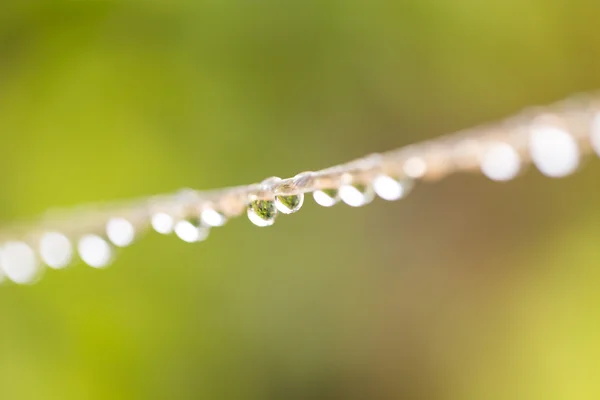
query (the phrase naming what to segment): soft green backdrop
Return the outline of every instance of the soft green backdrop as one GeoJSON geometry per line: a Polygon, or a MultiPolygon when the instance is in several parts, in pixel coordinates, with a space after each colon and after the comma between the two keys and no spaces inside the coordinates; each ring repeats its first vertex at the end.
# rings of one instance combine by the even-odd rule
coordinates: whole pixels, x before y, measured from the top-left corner
{"type": "MultiPolygon", "coordinates": [[[[258,229],[244,219],[234,220],[197,246],[152,234],[121,253],[112,267],[102,272],[82,266],[48,274],[34,287],[0,286],[0,399],[597,399],[600,395],[600,281],[598,239],[600,235],[600,161],[594,160],[569,179],[551,180],[532,170],[514,183],[496,184],[479,177],[462,176],[419,188],[402,203],[377,202],[367,208],[317,208],[310,200],[298,215],[280,219],[272,229],[258,229]]],[[[531,104],[545,104],[576,92],[600,88],[600,2],[584,0],[527,0],[301,1],[198,0],[64,1],[3,0],[0,4],[0,219],[7,221],[37,215],[49,208],[173,191],[182,187],[209,188],[254,182],[271,175],[290,176],[502,117],[531,104]]]]}

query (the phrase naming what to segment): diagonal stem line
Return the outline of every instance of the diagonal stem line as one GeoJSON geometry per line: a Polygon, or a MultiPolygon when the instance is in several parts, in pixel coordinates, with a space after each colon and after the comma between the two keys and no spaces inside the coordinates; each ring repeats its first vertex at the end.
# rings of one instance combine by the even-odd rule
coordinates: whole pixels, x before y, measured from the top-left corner
{"type": "Polygon", "coordinates": [[[243,213],[251,199],[271,199],[276,195],[292,195],[326,189],[337,188],[345,181],[369,183],[379,174],[425,181],[435,181],[455,173],[480,171],[482,158],[488,148],[495,143],[503,143],[511,146],[519,155],[522,163],[531,163],[530,138],[532,127],[542,124],[558,127],[567,132],[578,144],[581,155],[592,151],[589,140],[594,120],[600,113],[600,94],[581,94],[544,107],[534,107],[498,122],[480,126],[382,153],[369,155],[349,162],[299,176],[263,184],[259,183],[206,191],[199,191],[188,189],[176,193],[153,196],[124,202],[82,206],[71,209],[50,212],[35,221],[16,223],[0,229],[0,241],[17,239],[24,240],[34,240],[47,231],[59,231],[68,236],[75,237],[89,233],[103,233],[108,219],[112,217],[122,217],[128,219],[138,231],[148,228],[152,214],[164,212],[178,218],[195,218],[204,208],[213,208],[228,217],[235,217],[243,213]]]}

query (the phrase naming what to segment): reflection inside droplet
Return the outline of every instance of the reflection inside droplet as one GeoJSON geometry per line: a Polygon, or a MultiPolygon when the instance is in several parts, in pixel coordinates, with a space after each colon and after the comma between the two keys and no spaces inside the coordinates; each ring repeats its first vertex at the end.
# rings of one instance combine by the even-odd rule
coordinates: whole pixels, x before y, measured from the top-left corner
{"type": "Polygon", "coordinates": [[[385,200],[391,201],[400,199],[406,196],[412,188],[414,182],[410,179],[395,179],[387,175],[378,175],[373,181],[373,188],[378,196],[385,200]]]}
{"type": "Polygon", "coordinates": [[[115,245],[119,247],[125,247],[131,244],[135,237],[135,229],[132,223],[126,219],[122,218],[111,218],[107,223],[106,228],[106,232],[107,236],[111,242],[115,245]]]}
{"type": "Polygon", "coordinates": [[[37,279],[42,268],[36,257],[34,250],[30,246],[23,242],[8,242],[4,244],[0,253],[0,264],[6,276],[15,283],[22,284],[32,283],[37,279]]]}
{"type": "Polygon", "coordinates": [[[198,222],[193,222],[190,220],[181,220],[176,223],[174,230],[176,235],[182,240],[188,243],[192,243],[202,241],[206,239],[209,233],[209,229],[203,226],[198,222]]]}
{"type": "Polygon", "coordinates": [[[157,213],[152,215],[151,222],[152,227],[157,233],[164,234],[168,234],[172,233],[174,225],[174,219],[168,214],[160,212],[162,213],[157,213]]]}
{"type": "Polygon", "coordinates": [[[496,143],[489,146],[489,147],[484,153],[481,160],[481,172],[490,179],[496,181],[505,181],[513,179],[519,173],[521,166],[520,156],[513,147],[505,143],[496,143]]]}
{"type": "Polygon", "coordinates": [[[553,126],[539,126],[532,129],[529,143],[531,156],[534,163],[539,170],[545,175],[549,177],[564,177],[574,172],[577,168],[579,164],[580,155],[578,146],[574,138],[564,130],[553,126]]]}
{"type": "Polygon", "coordinates": [[[349,184],[344,184],[340,187],[339,192],[340,198],[348,205],[354,207],[359,207],[367,204],[371,202],[374,198],[374,193],[373,189],[370,185],[359,183],[347,183],[349,184]]]}
{"type": "Polygon", "coordinates": [[[70,240],[63,234],[56,232],[47,232],[41,237],[39,251],[43,262],[51,268],[58,269],[66,267],[72,260],[73,249],[70,240]]]}
{"type": "Polygon", "coordinates": [[[331,207],[338,203],[340,199],[338,190],[334,189],[324,189],[322,190],[317,190],[313,192],[313,197],[316,203],[324,207],[331,207]]]}
{"type": "Polygon", "coordinates": [[[300,193],[302,194],[287,196],[276,196],[275,203],[277,209],[281,212],[285,214],[291,214],[296,212],[300,210],[303,204],[304,200],[304,194],[300,193]]]}
{"type": "Polygon", "coordinates": [[[81,237],[78,243],[78,251],[81,258],[88,265],[95,268],[101,268],[106,266],[112,261],[112,249],[107,241],[97,235],[90,234],[81,237]]]}
{"type": "Polygon", "coordinates": [[[201,220],[205,225],[213,227],[218,227],[222,226],[226,223],[227,219],[223,214],[211,208],[205,208],[201,213],[201,220]]]}
{"type": "Polygon", "coordinates": [[[273,225],[277,216],[278,211],[273,200],[254,200],[249,203],[247,210],[247,215],[250,221],[254,224],[260,227],[265,227],[273,225]]]}

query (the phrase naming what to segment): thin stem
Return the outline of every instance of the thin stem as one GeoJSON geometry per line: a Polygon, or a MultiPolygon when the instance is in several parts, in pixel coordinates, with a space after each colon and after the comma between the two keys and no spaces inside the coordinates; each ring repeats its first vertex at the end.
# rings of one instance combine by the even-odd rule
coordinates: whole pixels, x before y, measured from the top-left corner
{"type": "Polygon", "coordinates": [[[46,231],[57,231],[71,237],[76,237],[90,233],[103,233],[108,219],[115,217],[127,218],[139,232],[149,226],[152,214],[163,212],[180,219],[197,217],[203,209],[209,208],[218,211],[227,217],[234,217],[243,213],[251,199],[271,199],[278,195],[292,195],[337,188],[345,181],[369,183],[380,174],[417,180],[434,181],[458,172],[477,172],[481,170],[484,155],[491,146],[502,143],[510,146],[518,155],[522,164],[532,163],[530,143],[532,129],[537,126],[552,126],[563,130],[569,134],[577,144],[581,154],[591,153],[590,136],[594,120],[600,113],[600,95],[579,95],[546,107],[536,107],[496,123],[477,127],[427,141],[418,143],[380,154],[374,154],[343,164],[281,180],[207,191],[183,190],[177,193],[149,197],[127,202],[90,206],[50,213],[35,222],[16,224],[0,230],[0,241],[13,240],[35,240],[46,231]]]}

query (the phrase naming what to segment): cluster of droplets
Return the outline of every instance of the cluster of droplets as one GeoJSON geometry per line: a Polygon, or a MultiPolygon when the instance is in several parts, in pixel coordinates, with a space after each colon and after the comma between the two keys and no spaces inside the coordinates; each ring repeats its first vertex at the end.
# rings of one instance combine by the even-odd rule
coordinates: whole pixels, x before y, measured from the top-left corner
{"type": "MultiPolygon", "coordinates": [[[[101,234],[89,233],[73,239],[62,233],[53,231],[49,231],[37,236],[18,241],[9,241],[0,245],[0,283],[9,280],[18,284],[30,284],[38,281],[46,267],[57,270],[63,269],[75,264],[77,259],[94,268],[105,268],[113,261],[115,254],[115,249],[127,247],[133,243],[137,235],[135,225],[130,221],[121,217],[108,219],[104,230],[101,234]]],[[[177,220],[168,213],[158,212],[152,215],[150,223],[156,232],[167,235],[173,233],[182,240],[190,243],[202,241],[207,238],[210,228],[225,225],[226,217],[221,213],[211,208],[205,208],[198,217],[177,220]]]]}
{"type": "MultiPolygon", "coordinates": [[[[390,201],[401,199],[409,193],[413,186],[413,180],[402,173],[395,177],[387,174],[379,174],[369,183],[354,179],[350,173],[342,176],[339,186],[335,188],[319,189],[312,192],[313,198],[316,203],[324,207],[331,207],[339,203],[340,201],[352,207],[361,207],[372,202],[376,194],[383,199],[390,201]]],[[[279,195],[274,193],[271,200],[258,197],[250,199],[247,210],[248,219],[257,226],[264,227],[273,225],[279,213],[290,214],[299,211],[304,202],[304,193],[289,195],[279,195]]],[[[262,183],[267,192],[270,184],[275,183],[281,179],[278,178],[270,178],[262,183]]],[[[299,175],[295,178],[304,176],[299,175]]]]}
{"type": "Polygon", "coordinates": [[[190,243],[201,242],[207,238],[212,227],[222,227],[227,221],[225,215],[211,208],[205,207],[198,216],[184,218],[177,220],[169,214],[164,212],[159,212],[152,215],[151,220],[151,224],[154,230],[159,233],[165,235],[173,233],[179,238],[185,242],[190,243]]]}
{"type": "MultiPolygon", "coordinates": [[[[292,195],[285,195],[273,193],[271,186],[281,181],[281,178],[276,177],[272,177],[265,180],[261,183],[261,188],[258,195],[252,196],[249,200],[247,208],[247,215],[249,220],[254,224],[260,227],[265,227],[273,225],[279,213],[287,214],[291,214],[300,210],[304,202],[304,193],[292,195]],[[261,198],[266,194],[273,198],[261,198]]],[[[304,173],[296,176],[294,179],[303,179],[308,173],[304,173]]]]}
{"type": "MultiPolygon", "coordinates": [[[[273,225],[279,214],[293,214],[300,210],[304,202],[304,192],[311,192],[315,202],[324,207],[331,207],[341,202],[353,207],[360,207],[370,203],[377,196],[388,201],[402,199],[412,190],[415,181],[427,175],[429,166],[426,158],[417,155],[408,158],[397,165],[390,163],[389,167],[396,172],[370,170],[367,174],[345,173],[335,179],[330,187],[314,186],[310,184],[317,174],[309,172],[301,173],[291,180],[296,189],[291,196],[288,191],[278,189],[282,180],[276,177],[268,178],[245,200],[247,217],[255,226],[264,227],[273,225]]],[[[24,240],[9,241],[0,245],[0,283],[7,280],[20,284],[29,284],[38,280],[45,267],[58,270],[75,264],[77,258],[92,268],[102,268],[108,266],[114,258],[115,249],[130,246],[137,236],[136,225],[125,218],[117,217],[107,220],[102,233],[89,233],[74,237],[55,231],[47,231],[41,234],[33,235],[24,240]]],[[[582,153],[581,145],[590,147],[600,156],[600,113],[588,126],[589,143],[583,143],[580,136],[572,135],[562,126],[538,120],[527,129],[527,140],[518,145],[513,140],[478,143],[477,164],[484,175],[495,181],[508,181],[519,175],[530,160],[543,175],[558,178],[570,175],[579,167],[582,153]]],[[[210,204],[202,204],[199,212],[194,216],[178,217],[179,213],[159,211],[151,214],[149,223],[155,231],[163,235],[174,234],[183,241],[193,243],[205,240],[212,228],[223,226],[227,221],[226,214],[210,204]]]]}
{"type": "Polygon", "coordinates": [[[75,263],[76,256],[87,265],[94,268],[102,268],[108,266],[113,259],[115,247],[126,247],[133,243],[136,235],[134,225],[125,218],[112,218],[107,221],[104,234],[85,234],[73,240],[63,233],[51,231],[23,240],[6,242],[0,246],[0,281],[9,280],[19,284],[31,284],[38,280],[46,267],[57,270],[63,269],[75,263]]]}
{"type": "MultiPolygon", "coordinates": [[[[559,126],[540,122],[532,126],[529,130],[528,142],[525,148],[525,152],[506,142],[499,141],[487,144],[481,156],[480,164],[481,172],[490,179],[496,181],[508,181],[518,176],[522,171],[526,160],[530,160],[543,175],[553,178],[562,178],[575,172],[580,165],[582,154],[582,150],[576,138],[565,129],[559,126]]],[[[594,118],[590,127],[589,143],[596,153],[600,156],[600,114],[594,118]]]]}

